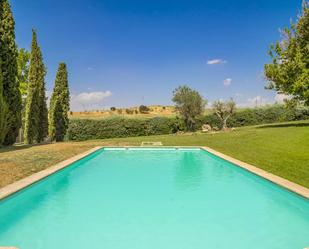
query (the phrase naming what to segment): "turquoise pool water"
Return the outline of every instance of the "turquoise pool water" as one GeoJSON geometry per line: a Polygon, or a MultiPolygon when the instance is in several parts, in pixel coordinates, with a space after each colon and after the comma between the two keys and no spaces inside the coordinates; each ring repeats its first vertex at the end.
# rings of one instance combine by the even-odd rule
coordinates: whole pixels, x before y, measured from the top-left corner
{"type": "Polygon", "coordinates": [[[309,201],[298,196],[229,163],[205,151],[199,150],[177,150],[173,149],[149,150],[129,149],[131,150],[100,150],[52,176],[1,202],[0,203],[0,246],[16,246],[22,249],[78,249],[225,249],[229,248],[242,249],[302,249],[309,246],[309,201]]]}

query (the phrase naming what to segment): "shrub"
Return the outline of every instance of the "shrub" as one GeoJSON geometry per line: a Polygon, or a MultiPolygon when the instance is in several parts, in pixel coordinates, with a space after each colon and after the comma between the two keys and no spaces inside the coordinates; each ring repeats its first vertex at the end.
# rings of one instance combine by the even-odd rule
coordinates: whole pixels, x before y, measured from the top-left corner
{"type": "MultiPolygon", "coordinates": [[[[270,123],[301,120],[309,119],[309,108],[301,108],[287,109],[282,105],[271,105],[273,106],[268,106],[257,108],[249,108],[241,110],[235,113],[227,122],[228,127],[236,127],[252,125],[256,125],[270,123]]],[[[201,125],[206,123],[211,125],[213,127],[217,127],[221,128],[220,120],[215,114],[211,114],[203,117],[198,120],[197,125],[201,125]]]]}
{"type": "Polygon", "coordinates": [[[125,109],[126,113],[130,115],[134,113],[134,111],[130,109],[125,109]]]}
{"type": "Polygon", "coordinates": [[[143,105],[139,106],[139,112],[145,114],[147,114],[150,110],[147,106],[143,105]]]}
{"type": "Polygon", "coordinates": [[[177,88],[173,91],[173,96],[172,100],[175,104],[175,110],[177,110],[182,117],[188,131],[194,131],[196,126],[196,118],[202,114],[204,109],[207,102],[207,101],[203,99],[203,98],[198,91],[192,89],[185,85],[177,88]]]}
{"type": "Polygon", "coordinates": [[[112,111],[116,111],[116,107],[111,107],[110,110],[112,111]]]}
{"type": "Polygon", "coordinates": [[[233,99],[229,99],[231,100],[224,102],[219,100],[214,102],[213,105],[213,113],[217,115],[221,122],[221,129],[225,130],[226,128],[227,130],[227,122],[231,116],[235,113],[236,109],[236,104],[233,99]]]}
{"type": "Polygon", "coordinates": [[[174,133],[178,131],[177,127],[175,127],[175,119],[166,118],[160,117],[157,117],[147,120],[147,132],[146,130],[147,135],[152,135],[167,134],[174,133]]]}
{"type": "Polygon", "coordinates": [[[182,127],[179,119],[175,118],[157,117],[150,119],[138,119],[117,117],[115,118],[110,118],[95,120],[97,119],[74,119],[70,120],[68,132],[68,140],[77,140],[100,139],[121,137],[144,136],[150,135],[171,134],[176,132],[182,127]]]}
{"type": "MultiPolygon", "coordinates": [[[[157,117],[149,119],[140,119],[117,117],[101,119],[71,119],[70,122],[67,137],[70,140],[77,140],[98,139],[122,137],[142,136],[153,135],[170,134],[186,130],[185,124],[182,118],[177,117],[173,118],[163,117],[157,117]]],[[[286,109],[283,105],[274,105],[265,107],[241,110],[235,113],[227,122],[228,127],[236,127],[248,125],[254,125],[284,121],[304,120],[309,118],[309,108],[286,109]]],[[[213,127],[221,128],[221,122],[216,114],[210,114],[208,115],[199,117],[195,121],[195,128],[200,130],[202,125],[206,123],[211,125],[213,127]]]]}

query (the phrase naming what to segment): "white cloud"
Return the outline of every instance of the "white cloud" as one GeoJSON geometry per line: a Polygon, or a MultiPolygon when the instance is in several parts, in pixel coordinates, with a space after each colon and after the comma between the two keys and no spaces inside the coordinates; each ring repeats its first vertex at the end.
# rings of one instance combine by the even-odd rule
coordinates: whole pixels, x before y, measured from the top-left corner
{"type": "Polygon", "coordinates": [[[228,78],[223,81],[224,86],[230,86],[232,82],[232,79],[230,78],[228,78]]]}
{"type": "Polygon", "coordinates": [[[237,103],[237,106],[242,107],[257,107],[261,106],[270,105],[277,103],[279,104],[283,104],[285,99],[291,99],[291,97],[287,95],[283,94],[277,94],[273,97],[269,97],[269,98],[259,95],[255,96],[256,97],[249,98],[245,101],[237,103]]]}
{"type": "Polygon", "coordinates": [[[52,91],[46,90],[45,93],[47,98],[50,98],[52,94],[52,91]]]}
{"type": "Polygon", "coordinates": [[[262,106],[268,104],[269,104],[269,100],[267,98],[260,96],[256,96],[252,98],[248,98],[248,102],[249,106],[262,106]]]}
{"type": "Polygon", "coordinates": [[[113,94],[109,91],[105,91],[107,92],[88,92],[90,93],[85,92],[81,93],[74,97],[74,100],[82,104],[96,104],[100,103],[106,98],[111,96],[113,94]]]}
{"type": "Polygon", "coordinates": [[[223,64],[227,63],[227,61],[220,59],[211,59],[213,60],[208,60],[207,63],[208,65],[223,64]]]}
{"type": "Polygon", "coordinates": [[[75,95],[71,95],[71,109],[74,111],[79,111],[88,109],[103,108],[103,106],[105,99],[113,95],[110,91],[98,91],[96,92],[83,92],[79,94],[75,95]]]}
{"type": "Polygon", "coordinates": [[[242,102],[238,102],[237,105],[239,107],[254,107],[263,106],[268,104],[272,104],[275,102],[272,100],[270,100],[267,98],[259,95],[251,98],[248,98],[246,101],[242,102]]]}
{"type": "Polygon", "coordinates": [[[280,104],[284,103],[284,100],[288,99],[287,100],[291,99],[291,97],[287,95],[283,94],[276,94],[276,96],[274,98],[275,102],[279,103],[280,104]]]}
{"type": "Polygon", "coordinates": [[[52,91],[46,90],[46,92],[45,92],[47,100],[46,101],[48,107],[49,107],[50,99],[52,95],[52,91]]]}

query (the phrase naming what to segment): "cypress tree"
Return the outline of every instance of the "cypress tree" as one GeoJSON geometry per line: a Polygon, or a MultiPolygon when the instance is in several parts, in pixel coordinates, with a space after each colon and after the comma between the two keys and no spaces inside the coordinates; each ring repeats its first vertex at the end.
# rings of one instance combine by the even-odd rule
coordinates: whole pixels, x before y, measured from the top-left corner
{"type": "Polygon", "coordinates": [[[59,95],[54,101],[53,105],[53,109],[51,109],[51,114],[53,118],[53,129],[52,140],[59,141],[63,141],[66,131],[67,128],[66,123],[67,122],[65,119],[63,107],[60,100],[59,95]]]}
{"type": "MultiPolygon", "coordinates": [[[[3,79],[1,70],[1,66],[0,69],[0,148],[3,143],[6,135],[7,133],[7,122],[8,108],[3,96],[3,79]]],[[[1,60],[0,63],[1,65],[1,60]]]]}
{"type": "Polygon", "coordinates": [[[28,92],[27,97],[26,103],[25,124],[25,128],[24,135],[25,143],[31,144],[35,142],[42,142],[47,135],[48,125],[47,108],[46,104],[45,89],[45,83],[44,79],[46,71],[43,61],[41,49],[38,45],[36,32],[33,29],[32,43],[31,50],[29,74],[28,92]]]}
{"type": "Polygon", "coordinates": [[[58,69],[57,73],[54,87],[53,92],[50,103],[49,122],[49,133],[51,140],[63,141],[65,135],[68,128],[69,121],[68,114],[70,107],[70,98],[68,82],[68,75],[67,68],[65,63],[60,63],[58,69]]]}
{"type": "MultiPolygon", "coordinates": [[[[42,142],[48,135],[48,111],[46,101],[46,93],[44,77],[46,73],[44,73],[44,75],[41,81],[40,80],[39,91],[39,115],[39,119],[38,138],[38,142],[42,142]]],[[[42,61],[42,70],[44,69],[45,71],[45,67],[42,61]]]]}
{"type": "Polygon", "coordinates": [[[17,80],[18,71],[17,62],[17,49],[15,41],[15,24],[13,16],[10,5],[8,0],[0,0],[0,56],[2,63],[1,65],[3,86],[3,93],[4,99],[7,104],[8,110],[8,115],[7,132],[4,139],[4,145],[10,145],[14,144],[18,135],[19,130],[21,126],[21,113],[22,107],[21,94],[19,88],[19,83],[17,80]]]}

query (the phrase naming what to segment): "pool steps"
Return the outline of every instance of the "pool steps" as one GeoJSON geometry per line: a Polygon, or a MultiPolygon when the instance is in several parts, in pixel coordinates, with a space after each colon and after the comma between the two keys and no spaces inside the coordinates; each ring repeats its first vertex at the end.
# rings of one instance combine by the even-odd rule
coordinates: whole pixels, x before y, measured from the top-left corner
{"type": "Polygon", "coordinates": [[[176,150],[185,151],[200,151],[201,149],[202,148],[194,147],[104,147],[103,149],[106,151],[123,151],[127,150],[138,151],[148,150],[171,151],[178,151],[176,150]]]}

